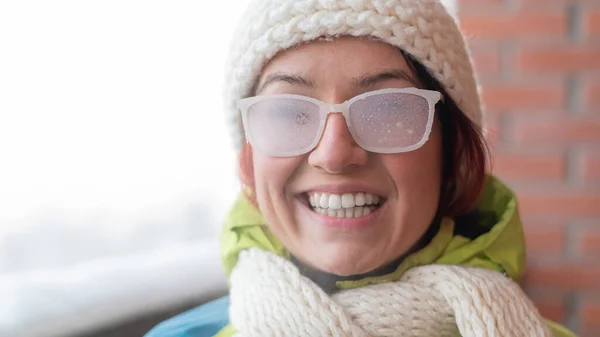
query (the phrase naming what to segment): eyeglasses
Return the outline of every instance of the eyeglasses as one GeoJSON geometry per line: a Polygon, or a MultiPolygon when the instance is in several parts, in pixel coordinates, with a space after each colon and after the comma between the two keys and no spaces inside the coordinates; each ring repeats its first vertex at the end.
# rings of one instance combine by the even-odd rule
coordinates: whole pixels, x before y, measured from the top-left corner
{"type": "Polygon", "coordinates": [[[367,151],[378,153],[400,153],[416,150],[427,141],[432,128],[435,106],[442,99],[439,92],[413,88],[391,88],[364,93],[340,104],[328,104],[314,98],[298,95],[287,94],[256,96],[238,100],[238,107],[241,113],[247,141],[257,150],[269,156],[278,157],[287,157],[305,154],[313,150],[317,145],[323,133],[327,117],[331,113],[341,112],[345,119],[349,130],[356,143],[367,151]]]}

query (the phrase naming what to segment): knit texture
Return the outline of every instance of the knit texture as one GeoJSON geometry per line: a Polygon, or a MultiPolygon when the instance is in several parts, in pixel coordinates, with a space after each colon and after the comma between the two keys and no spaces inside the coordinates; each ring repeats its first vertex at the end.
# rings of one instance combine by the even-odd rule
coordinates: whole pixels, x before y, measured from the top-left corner
{"type": "Polygon", "coordinates": [[[550,332],[536,309],[517,284],[500,273],[484,269],[442,265],[432,265],[413,268],[406,272],[400,281],[373,285],[345,291],[329,296],[308,279],[301,275],[296,267],[289,261],[274,254],[257,249],[250,249],[240,253],[240,258],[231,275],[231,298],[230,313],[231,321],[238,331],[237,337],[262,336],[439,336],[488,337],[552,336],[550,332]]]}
{"type": "Polygon", "coordinates": [[[249,6],[234,36],[229,58],[225,83],[226,117],[234,145],[239,150],[243,144],[244,138],[243,128],[236,100],[249,96],[265,64],[279,52],[322,37],[351,36],[369,36],[398,47],[411,55],[425,66],[434,77],[441,83],[458,106],[475,124],[481,125],[481,109],[478,91],[469,54],[456,22],[439,0],[254,0],[249,6]]]}

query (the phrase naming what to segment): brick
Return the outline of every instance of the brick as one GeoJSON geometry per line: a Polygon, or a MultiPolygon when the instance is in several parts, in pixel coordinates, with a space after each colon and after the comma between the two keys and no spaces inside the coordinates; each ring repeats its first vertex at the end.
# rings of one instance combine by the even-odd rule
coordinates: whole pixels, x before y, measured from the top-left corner
{"type": "Polygon", "coordinates": [[[596,4],[598,0],[509,0],[517,3],[516,9],[520,11],[526,10],[528,11],[535,10],[539,11],[541,9],[546,10],[549,8],[566,10],[566,5],[571,4],[583,5],[590,4],[596,4]]]}
{"type": "Polygon", "coordinates": [[[570,118],[563,118],[541,119],[520,119],[515,121],[515,136],[517,140],[522,143],[535,143],[550,142],[554,143],[561,142],[589,142],[600,141],[600,118],[596,117],[570,118]]]}
{"type": "Polygon", "coordinates": [[[548,13],[540,13],[536,12],[526,13],[500,13],[491,11],[482,13],[470,14],[461,15],[460,24],[461,28],[467,35],[471,35],[478,38],[503,39],[511,39],[527,37],[558,37],[565,36],[568,29],[567,24],[567,18],[565,13],[560,11],[548,13]]]}
{"type": "Polygon", "coordinates": [[[565,157],[561,154],[534,155],[520,154],[496,153],[493,163],[493,172],[500,177],[510,179],[562,179],[565,174],[565,157]]]}
{"type": "Polygon", "coordinates": [[[522,84],[497,84],[485,87],[483,91],[483,101],[487,108],[492,109],[551,109],[559,109],[564,106],[565,98],[564,90],[561,84],[540,84],[536,85],[522,84]]]}
{"type": "Polygon", "coordinates": [[[522,221],[526,227],[531,228],[549,227],[556,228],[563,228],[567,225],[564,220],[557,219],[553,217],[545,216],[533,216],[535,217],[522,216],[522,221]]]}
{"type": "Polygon", "coordinates": [[[486,75],[486,74],[490,75],[497,74],[500,68],[500,57],[498,52],[492,51],[473,51],[472,56],[474,64],[475,69],[478,74],[486,75]]]}
{"type": "Polygon", "coordinates": [[[555,263],[554,264],[541,266],[535,265],[529,267],[525,276],[525,282],[531,285],[537,285],[553,287],[557,287],[576,290],[589,289],[596,289],[600,283],[600,267],[595,266],[577,265],[563,265],[555,263]]]}
{"type": "Polygon", "coordinates": [[[557,6],[563,6],[567,4],[596,4],[598,0],[512,0],[517,2],[519,8],[527,8],[540,9],[540,5],[557,6]]]}
{"type": "Polygon", "coordinates": [[[550,72],[565,71],[563,72],[600,68],[600,48],[565,46],[560,48],[549,49],[545,48],[541,49],[521,49],[517,54],[517,66],[519,70],[526,71],[552,71],[550,72]]]}
{"type": "MultiPolygon", "coordinates": [[[[529,6],[533,6],[538,9],[540,4],[553,5],[562,5],[574,0],[514,0],[519,8],[528,8],[529,6]]],[[[580,0],[576,0],[574,1],[578,1],[580,0]]]]}
{"type": "Polygon", "coordinates": [[[523,214],[530,216],[537,215],[566,216],[575,216],[588,217],[600,216],[600,194],[581,193],[562,191],[553,193],[519,193],[518,198],[519,206],[523,214]]]}
{"type": "Polygon", "coordinates": [[[589,83],[584,87],[586,105],[589,109],[600,108],[600,82],[595,82],[597,83],[589,83]]]}
{"type": "Polygon", "coordinates": [[[582,158],[581,169],[582,170],[581,174],[584,179],[589,180],[596,179],[600,179],[600,153],[585,153],[582,158]]]}
{"type": "Polygon", "coordinates": [[[533,302],[540,312],[540,313],[544,318],[549,319],[555,322],[561,323],[565,321],[567,317],[566,300],[568,292],[561,289],[552,288],[535,285],[524,284],[524,289],[526,294],[533,302]]]}
{"type": "Polygon", "coordinates": [[[583,302],[580,308],[581,316],[581,322],[585,325],[596,325],[600,327],[600,299],[596,298],[592,299],[588,299],[583,302]]]}
{"type": "Polygon", "coordinates": [[[544,287],[535,285],[529,286],[525,283],[524,289],[529,298],[533,301],[543,317],[552,321],[561,323],[566,320],[566,305],[567,292],[560,289],[544,287]]]}
{"type": "Polygon", "coordinates": [[[578,334],[577,336],[582,337],[596,337],[600,336],[600,327],[596,326],[597,327],[583,327],[579,329],[578,334]]]}
{"type": "Polygon", "coordinates": [[[591,254],[595,255],[600,254],[600,230],[588,230],[583,232],[581,237],[581,241],[579,245],[584,256],[591,254]]]}
{"type": "Polygon", "coordinates": [[[538,227],[536,228],[525,228],[525,238],[527,250],[535,252],[560,252],[564,250],[565,242],[565,232],[560,228],[542,228],[538,227]]]}
{"type": "Polygon", "coordinates": [[[584,16],[583,20],[584,22],[584,29],[588,37],[594,37],[592,36],[598,37],[600,34],[600,9],[586,9],[583,14],[584,16]]]}
{"type": "Polygon", "coordinates": [[[550,301],[544,300],[533,300],[534,303],[540,312],[541,315],[546,319],[548,319],[554,322],[564,322],[566,318],[566,308],[564,304],[559,302],[550,301]]]}

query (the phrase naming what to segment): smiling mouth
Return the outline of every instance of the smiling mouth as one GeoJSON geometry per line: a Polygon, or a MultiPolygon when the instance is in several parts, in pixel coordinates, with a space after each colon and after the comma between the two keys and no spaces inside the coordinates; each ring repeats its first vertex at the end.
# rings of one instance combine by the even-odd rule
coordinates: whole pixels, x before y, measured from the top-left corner
{"type": "Polygon", "coordinates": [[[317,192],[310,192],[305,194],[309,207],[313,212],[331,217],[342,218],[358,218],[367,216],[382,206],[386,199],[376,195],[364,192],[340,194],[317,192]]]}

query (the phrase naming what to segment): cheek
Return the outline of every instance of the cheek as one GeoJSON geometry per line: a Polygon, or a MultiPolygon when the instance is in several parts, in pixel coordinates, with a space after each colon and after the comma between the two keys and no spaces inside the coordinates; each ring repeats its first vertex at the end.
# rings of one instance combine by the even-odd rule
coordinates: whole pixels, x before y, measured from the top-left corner
{"type": "Polygon", "coordinates": [[[416,201],[424,201],[421,199],[425,194],[437,198],[440,192],[441,178],[441,160],[427,156],[416,156],[414,157],[395,158],[386,161],[386,168],[394,184],[399,197],[411,199],[416,199],[416,201]]]}
{"type": "Polygon", "coordinates": [[[294,196],[288,195],[286,187],[293,178],[294,174],[301,162],[301,158],[294,157],[288,158],[278,158],[265,156],[255,152],[253,154],[254,177],[256,198],[261,212],[267,217],[273,213],[281,213],[282,209],[285,205],[294,196]]]}
{"type": "Polygon", "coordinates": [[[439,129],[435,128],[430,138],[424,146],[415,151],[401,154],[389,155],[385,157],[383,161],[387,171],[394,183],[399,197],[408,204],[413,203],[435,203],[436,208],[439,197],[441,186],[442,160],[441,139],[439,133],[439,129]]]}

